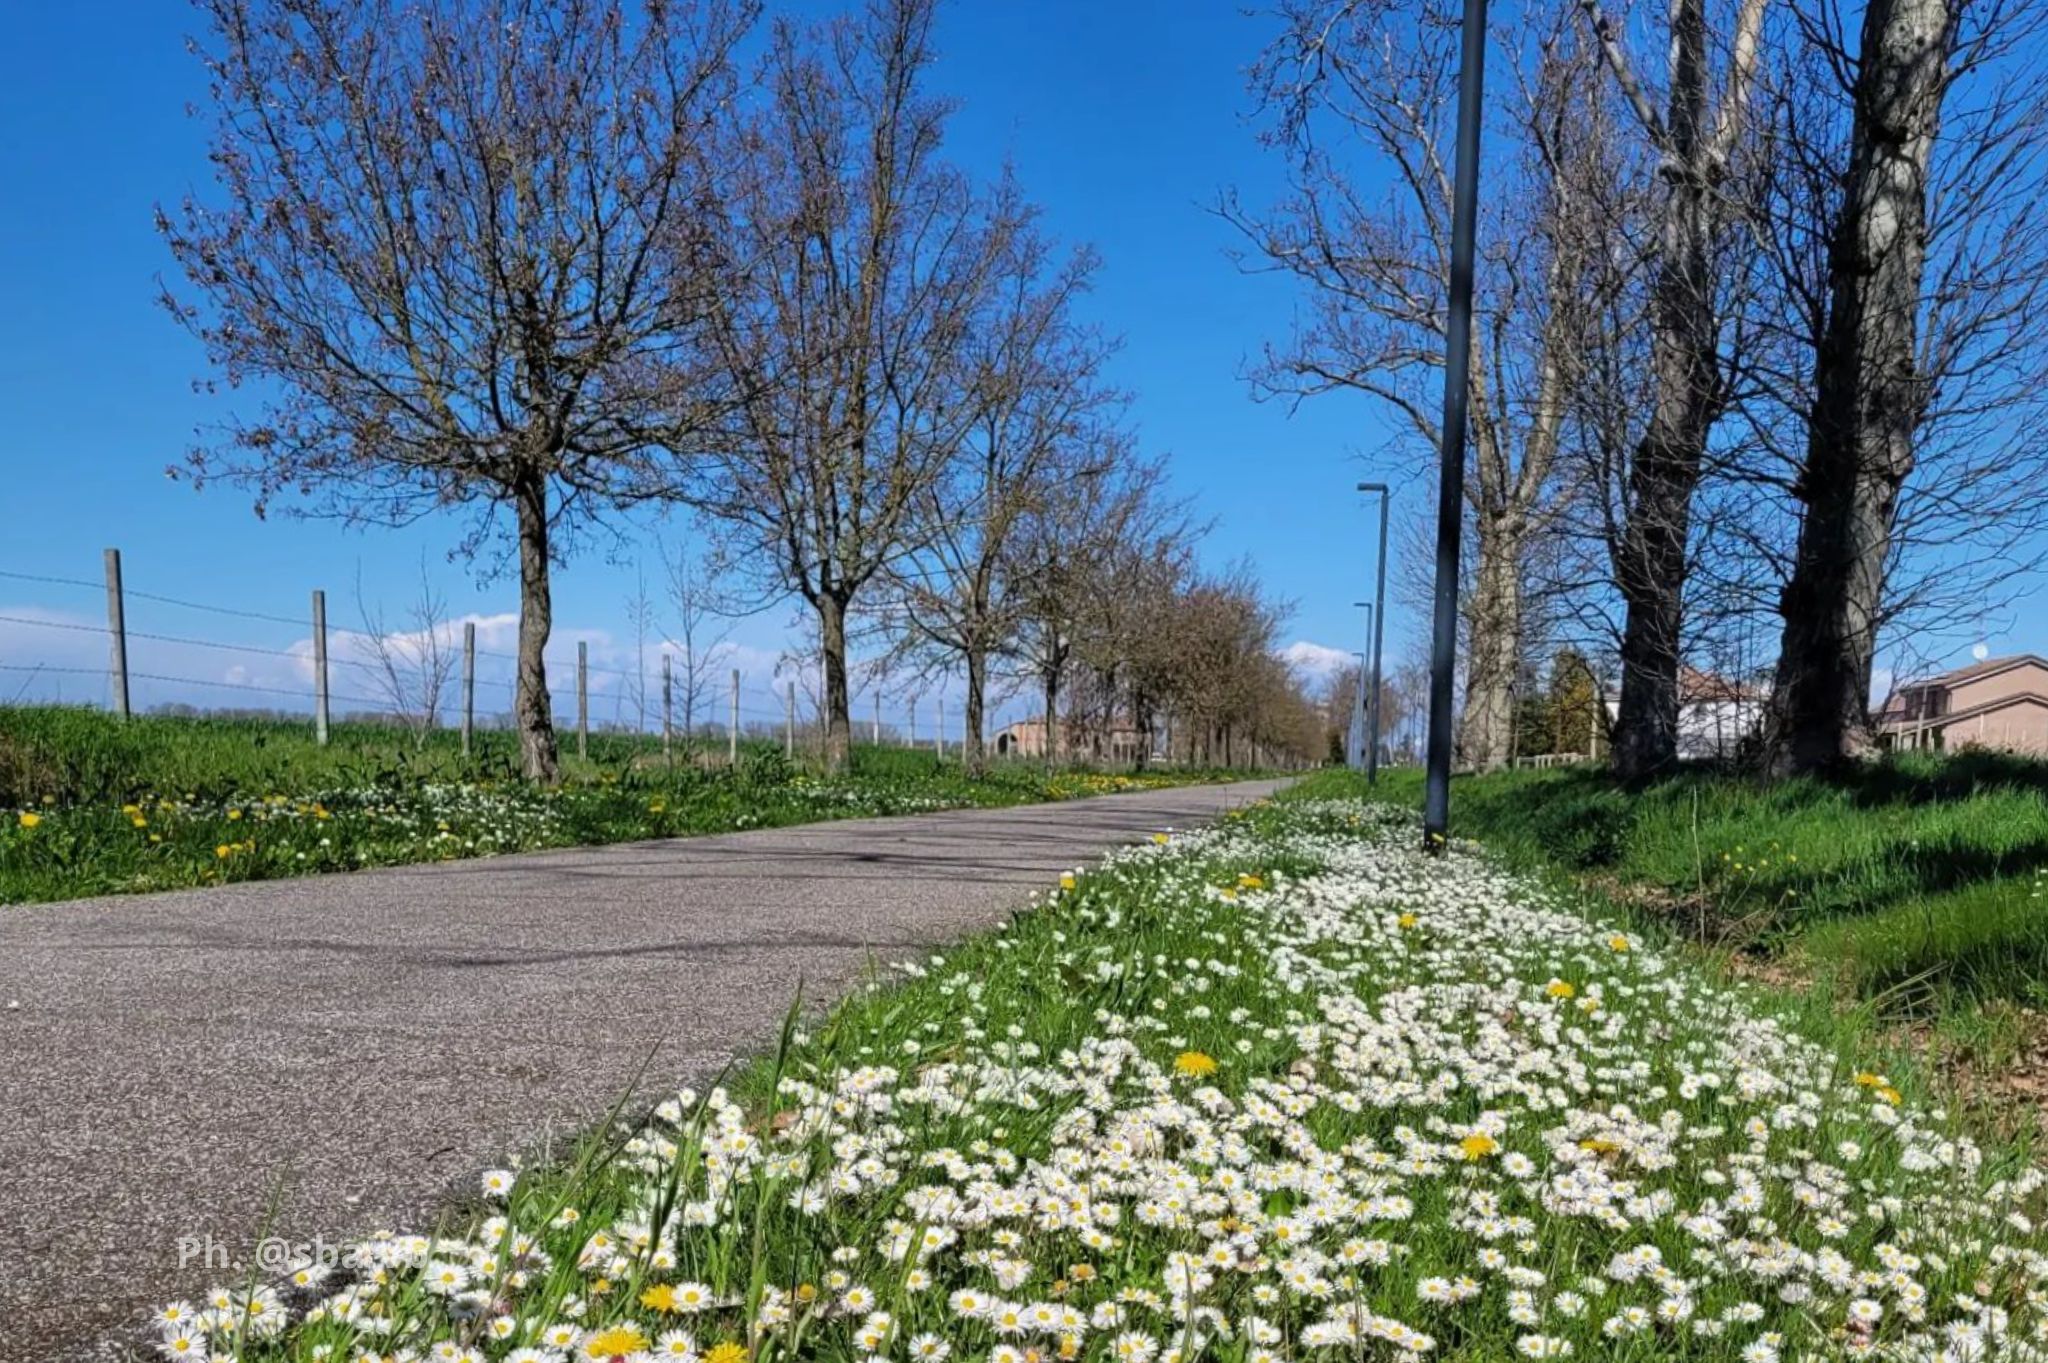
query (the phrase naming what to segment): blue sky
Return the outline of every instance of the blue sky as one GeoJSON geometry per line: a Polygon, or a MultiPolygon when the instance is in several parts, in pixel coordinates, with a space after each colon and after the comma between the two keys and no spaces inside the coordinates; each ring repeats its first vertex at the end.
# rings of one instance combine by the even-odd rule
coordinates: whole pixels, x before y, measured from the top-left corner
{"type": "MultiPolygon", "coordinates": [[[[9,185],[11,211],[0,216],[0,263],[11,339],[0,395],[11,415],[0,571],[97,581],[103,547],[122,547],[130,589],[282,618],[268,622],[133,600],[131,630],[274,649],[244,656],[145,639],[131,649],[136,671],[277,687],[283,705],[302,684],[303,617],[310,588],[326,588],[333,622],[355,625],[355,580],[396,615],[425,555],[455,612],[482,620],[486,647],[509,647],[513,586],[444,560],[461,531],[454,522],[366,532],[280,517],[261,522],[234,489],[193,490],[164,476],[219,401],[194,395],[203,356],[155,306],[155,277],[174,268],[152,228],[152,205],[209,189],[202,123],[184,112],[205,90],[184,42],[199,16],[174,0],[104,0],[102,4],[26,6],[10,20],[11,50],[23,56],[0,91],[0,182],[9,185]]],[[[1135,412],[1147,448],[1171,455],[1174,482],[1216,526],[1206,550],[1212,564],[1248,557],[1274,594],[1297,605],[1284,637],[1330,651],[1359,647],[1372,520],[1351,487],[1366,476],[1394,481],[1398,506],[1421,511],[1432,490],[1417,468],[1371,466],[1360,453],[1384,448],[1392,431],[1366,401],[1330,396],[1297,411],[1253,401],[1240,375],[1246,357],[1288,329],[1294,297],[1279,278],[1241,275],[1224,255],[1233,233],[1207,210],[1225,186],[1263,203],[1277,188],[1276,168],[1253,139],[1242,72],[1270,31],[1232,0],[957,0],[945,11],[935,87],[964,100],[953,126],[954,157],[987,174],[1009,158],[1061,237],[1095,242],[1106,259],[1091,311],[1127,341],[1114,376],[1139,396],[1135,412]]],[[[0,578],[0,615],[87,626],[71,631],[0,622],[0,665],[102,665],[101,602],[92,590],[0,578]]],[[[584,639],[604,666],[627,663],[632,652],[625,605],[635,579],[631,549],[575,559],[555,581],[559,659],[584,639]]],[[[767,715],[769,675],[790,611],[743,620],[734,635],[753,707],[767,715]]],[[[0,670],[0,695],[104,697],[92,678],[0,670]]],[[[1389,622],[1388,657],[1401,658],[1424,630],[1395,600],[1389,622]]],[[[234,693],[152,682],[138,698],[230,701],[234,693]]],[[[650,580],[661,571],[651,538],[640,549],[650,580]]]]}
{"type": "MultiPolygon", "coordinates": [[[[460,532],[450,524],[368,532],[279,517],[259,522],[242,494],[218,486],[200,494],[163,476],[216,405],[192,393],[202,354],[155,306],[155,277],[174,268],[152,227],[152,205],[209,189],[203,123],[184,112],[205,90],[184,42],[198,16],[173,0],[113,0],[94,6],[30,6],[10,20],[11,50],[24,55],[0,91],[0,172],[13,206],[0,220],[0,267],[13,337],[0,395],[17,420],[6,453],[7,518],[0,569],[96,581],[103,547],[122,547],[130,589],[300,619],[311,587],[329,591],[331,621],[354,624],[355,576],[395,614],[425,553],[455,609],[492,619],[513,610],[514,590],[443,561],[460,532]]],[[[1127,340],[1115,377],[1139,395],[1136,415],[1148,448],[1171,454],[1175,485],[1217,523],[1206,552],[1213,563],[1249,556],[1275,594],[1299,604],[1285,637],[1353,648],[1369,520],[1350,487],[1372,472],[1354,456],[1382,439],[1366,403],[1329,399],[1297,414],[1253,402],[1238,374],[1245,356],[1288,326],[1292,298],[1280,280],[1242,277],[1223,254],[1232,233],[1206,210],[1226,185],[1260,198],[1275,180],[1246,123],[1242,73],[1266,31],[1231,3],[958,0],[944,14],[936,87],[964,100],[952,129],[955,158],[991,174],[1009,157],[1062,238],[1094,241],[1107,261],[1091,310],[1127,340]]],[[[581,636],[611,659],[628,647],[624,605],[635,571],[596,552],[572,561],[556,580],[560,656],[581,636]]],[[[131,629],[293,650],[303,630],[143,601],[130,603],[131,629]]],[[[136,670],[298,686],[269,655],[206,654],[146,640],[134,646],[136,670]]],[[[91,635],[0,624],[0,662],[100,664],[104,642],[91,635]]],[[[93,623],[103,607],[89,590],[0,579],[0,614],[93,623]]],[[[750,679],[780,647],[786,611],[741,623],[750,679]]],[[[104,695],[89,679],[0,672],[0,699],[29,682],[31,694],[104,695]]]]}

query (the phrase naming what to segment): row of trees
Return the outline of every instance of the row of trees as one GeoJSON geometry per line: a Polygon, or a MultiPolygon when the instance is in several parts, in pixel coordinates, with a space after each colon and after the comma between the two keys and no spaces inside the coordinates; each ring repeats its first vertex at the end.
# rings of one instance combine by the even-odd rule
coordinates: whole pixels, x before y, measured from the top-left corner
{"type": "MultiPolygon", "coordinates": [[[[1682,0],[1638,10],[1578,4],[1514,8],[1494,33],[1471,387],[1464,754],[1482,767],[1506,762],[1514,745],[1516,685],[1529,659],[1565,641],[1619,663],[1614,762],[1628,775],[1660,769],[1677,755],[1681,670],[1771,635],[1778,641],[1765,757],[1780,772],[1826,767],[1867,750],[1873,670],[1881,646],[1909,657],[1916,636],[1957,638],[2008,606],[2026,573],[2042,564],[2048,454],[2030,436],[2048,387],[2048,242],[2033,206],[2047,172],[2040,8],[2012,0],[1869,0],[1854,17],[1833,0],[1682,0]]],[[[1283,0],[1277,40],[1253,71],[1271,145],[1290,167],[1291,191],[1276,205],[1221,205],[1246,236],[1245,265],[1293,275],[1311,299],[1305,322],[1257,366],[1260,391],[1293,399],[1343,388],[1372,394],[1400,416],[1417,460],[1433,451],[1449,271],[1450,159],[1457,69],[1455,8],[1283,0]]]]}
{"type": "Polygon", "coordinates": [[[502,554],[521,582],[516,711],[528,774],[552,780],[558,766],[543,655],[552,627],[551,570],[592,537],[624,535],[636,512],[680,508],[707,527],[715,566],[752,606],[795,598],[814,623],[830,761],[849,753],[852,657],[864,642],[966,681],[968,760],[978,765],[990,689],[1030,679],[1051,713],[1088,712],[1150,733],[1169,716],[1202,752],[1314,750],[1312,711],[1270,655],[1279,613],[1246,574],[1203,575],[1191,555],[1197,534],[1129,435],[1125,398],[1105,377],[1114,341],[1079,316],[1098,260],[1051,241],[1014,176],[981,181],[945,156],[948,102],[930,91],[935,0],[874,0],[822,24],[762,18],[746,0],[383,0],[199,0],[213,32],[199,47],[211,80],[215,189],[158,215],[187,283],[163,302],[202,341],[222,382],[260,385],[257,410],[205,435],[182,472],[240,483],[296,511],[391,525],[454,509],[474,513],[459,552],[502,554]]]}

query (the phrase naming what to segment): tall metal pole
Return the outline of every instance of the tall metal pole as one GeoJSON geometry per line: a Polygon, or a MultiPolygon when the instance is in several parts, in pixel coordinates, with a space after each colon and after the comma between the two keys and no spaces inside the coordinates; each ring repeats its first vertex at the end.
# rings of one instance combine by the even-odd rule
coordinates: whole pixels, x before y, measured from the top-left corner
{"type": "Polygon", "coordinates": [[[475,672],[475,621],[466,621],[464,629],[464,644],[462,690],[461,749],[463,757],[467,758],[471,755],[472,736],[474,724],[475,672]]]}
{"type": "Polygon", "coordinates": [[[1453,688],[1470,358],[1471,322],[1487,0],[1464,0],[1453,214],[1452,252],[1443,411],[1424,826],[1426,851],[1442,854],[1447,838],[1453,734],[1453,688]]]}
{"type": "Polygon", "coordinates": [[[329,736],[329,692],[325,600],[323,590],[315,589],[312,593],[313,656],[315,697],[315,735],[317,745],[326,746],[329,736]]]}
{"type": "Polygon", "coordinates": [[[1354,770],[1368,770],[1369,766],[1366,750],[1371,740],[1368,730],[1368,718],[1371,712],[1372,698],[1367,686],[1377,687],[1377,677],[1372,668],[1372,644],[1378,612],[1373,602],[1354,602],[1354,606],[1366,612],[1366,635],[1368,646],[1366,651],[1355,654],[1360,663],[1359,681],[1355,691],[1355,706],[1357,711],[1346,730],[1357,740],[1350,764],[1354,770]]]}
{"type": "Polygon", "coordinates": [[[126,720],[131,714],[126,649],[125,619],[120,550],[108,547],[104,553],[104,559],[109,623],[110,657],[109,673],[112,708],[119,718],[126,720]]]}
{"type": "Polygon", "coordinates": [[[1384,625],[1390,490],[1386,484],[1360,483],[1358,491],[1378,494],[1380,499],[1379,534],[1371,644],[1371,684],[1368,701],[1366,770],[1369,784],[1376,784],[1377,775],[1382,691],[1383,687],[1382,648],[1384,625]]]}
{"type": "Polygon", "coordinates": [[[662,657],[662,688],[661,715],[662,751],[665,762],[672,764],[672,701],[673,695],[672,654],[664,650],[662,657]]]}
{"type": "Polygon", "coordinates": [[[588,664],[587,641],[579,641],[577,662],[578,752],[579,759],[588,759],[588,664]]]}

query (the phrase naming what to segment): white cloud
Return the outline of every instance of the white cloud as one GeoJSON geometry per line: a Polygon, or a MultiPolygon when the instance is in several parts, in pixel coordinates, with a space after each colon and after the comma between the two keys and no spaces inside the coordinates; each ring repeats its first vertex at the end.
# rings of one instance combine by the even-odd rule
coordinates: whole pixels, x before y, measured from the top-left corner
{"type": "Polygon", "coordinates": [[[1300,680],[1311,685],[1326,681],[1357,661],[1353,651],[1328,646],[1305,640],[1298,640],[1278,650],[1277,656],[1292,669],[1300,680]]]}

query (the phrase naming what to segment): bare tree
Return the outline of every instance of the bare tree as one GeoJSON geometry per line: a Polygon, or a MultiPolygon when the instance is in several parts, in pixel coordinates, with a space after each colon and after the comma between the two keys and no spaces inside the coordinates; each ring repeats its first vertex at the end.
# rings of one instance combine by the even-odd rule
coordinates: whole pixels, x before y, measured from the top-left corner
{"type": "Polygon", "coordinates": [[[1014,533],[1006,569],[1020,597],[1020,625],[1006,653],[1025,681],[1036,686],[1047,731],[1043,757],[1050,766],[1064,757],[1063,703],[1078,653],[1090,634],[1103,630],[1104,606],[1115,598],[1113,565],[1157,562],[1182,572],[1204,528],[1189,524],[1185,504],[1166,496],[1162,463],[1135,455],[1127,432],[1100,431],[1101,446],[1086,456],[1086,465],[1102,472],[1055,483],[1029,507],[1014,533]]]}
{"type": "Polygon", "coordinates": [[[1732,192],[1732,172],[1747,133],[1768,0],[1735,0],[1717,68],[1707,0],[1670,0],[1661,35],[1665,55],[1662,109],[1641,75],[1625,29],[1594,0],[1578,1],[1641,135],[1657,155],[1661,192],[1649,243],[1649,414],[1626,473],[1626,509],[1615,547],[1616,586],[1624,606],[1621,694],[1613,757],[1616,770],[1631,777],[1669,764],[1677,756],[1680,666],[1694,494],[1707,467],[1710,437],[1728,402],[1723,308],[1731,233],[1743,225],[1742,196],[1732,192]]]}
{"type": "Polygon", "coordinates": [[[558,766],[543,654],[551,629],[550,567],[591,519],[635,491],[651,450],[687,442],[699,405],[676,398],[713,273],[699,267],[706,156],[731,100],[728,56],[750,13],[720,3],[651,5],[631,17],[619,0],[365,0],[348,6],[279,0],[198,0],[214,41],[203,53],[213,92],[217,202],[190,199],[157,220],[198,301],[165,291],[164,304],[199,339],[227,385],[264,384],[259,416],[233,418],[190,456],[193,481],[221,477],[255,489],[259,513],[276,498],[294,498],[301,513],[399,525],[456,505],[478,513],[463,550],[475,552],[509,514],[521,592],[516,711],[527,775],[552,781],[558,766]]]}
{"type": "Polygon", "coordinates": [[[723,591],[723,566],[683,547],[673,554],[664,546],[662,553],[668,580],[668,597],[675,628],[663,640],[672,659],[685,741],[693,740],[700,719],[708,719],[714,709],[721,652],[726,649],[733,627],[731,606],[723,591]]]}
{"type": "Polygon", "coordinates": [[[732,199],[730,237],[745,283],[718,316],[713,336],[734,388],[736,424],[727,441],[691,469],[689,499],[712,517],[732,561],[767,585],[804,601],[819,618],[824,671],[828,766],[843,768],[851,748],[848,631],[856,601],[908,549],[928,490],[950,465],[972,419],[967,341],[1024,212],[1012,186],[984,196],[939,154],[947,106],[922,89],[931,63],[934,0],[872,0],[861,13],[812,31],[778,22],[761,77],[768,107],[746,132],[732,199]]]}
{"type": "MultiPolygon", "coordinates": [[[[1308,320],[1281,350],[1269,346],[1253,377],[1257,392],[1294,400],[1343,388],[1364,392],[1395,409],[1418,459],[1435,454],[1450,261],[1452,186],[1447,150],[1456,91],[1456,22],[1439,0],[1420,11],[1322,0],[1291,0],[1278,11],[1284,29],[1254,70],[1255,90],[1276,121],[1265,140],[1288,157],[1292,192],[1269,213],[1255,214],[1227,195],[1221,210],[1253,243],[1241,264],[1287,273],[1308,287],[1308,320]]],[[[1482,768],[1507,761],[1516,659],[1525,628],[1531,555],[1569,500],[1558,479],[1573,334],[1566,311],[1599,235],[1579,221],[1580,203],[1569,193],[1587,68],[1554,20],[1525,25],[1529,51],[1498,133],[1513,147],[1492,178],[1474,333],[1480,353],[1471,375],[1468,522],[1477,550],[1460,598],[1468,640],[1462,748],[1482,768]]]]}
{"type": "Polygon", "coordinates": [[[366,658],[373,681],[394,715],[413,733],[415,747],[423,749],[431,732],[438,726],[441,705],[458,656],[451,637],[445,599],[434,585],[423,558],[420,567],[417,593],[409,604],[404,629],[391,630],[381,605],[372,605],[364,594],[359,567],[356,582],[356,601],[364,631],[354,641],[366,658]]]}
{"type": "Polygon", "coordinates": [[[946,471],[922,493],[917,549],[892,567],[892,596],[902,612],[898,657],[944,670],[957,668],[964,680],[965,768],[975,774],[985,767],[984,726],[992,661],[1018,636],[1027,605],[1027,582],[1013,549],[1029,518],[1061,485],[1100,486],[1107,467],[1095,461],[1114,452],[1115,443],[1098,438],[1102,423],[1120,416],[1122,400],[1100,377],[1111,343],[1072,317],[1073,302],[1089,286],[1097,261],[1092,251],[1080,250],[1058,262],[1036,232],[1021,232],[1011,244],[990,309],[971,345],[972,371],[966,397],[975,414],[967,439],[946,471]]]}
{"type": "Polygon", "coordinates": [[[1770,764],[1781,772],[1816,770],[1860,755],[1872,747],[1868,711],[1880,631],[1939,598],[1946,619],[1980,620],[2015,570],[2042,552],[2028,543],[2045,521],[2038,481],[2048,470],[2025,415],[2044,401],[2048,346],[2039,339],[2048,297],[2048,230],[2034,210],[2047,149],[2040,14],[1997,0],[1876,0],[1864,9],[1859,43],[1852,52],[1840,11],[1828,0],[1814,0],[1800,27],[1813,58],[1795,71],[1805,117],[1785,122],[1782,139],[1794,164],[1825,161],[1835,174],[1788,205],[1785,255],[1808,321],[1812,382],[1802,409],[1804,446],[1788,486],[1800,531],[1782,601],[1783,633],[1770,717],[1770,764]],[[1916,550],[1929,570],[1913,571],[1916,550]]]}

